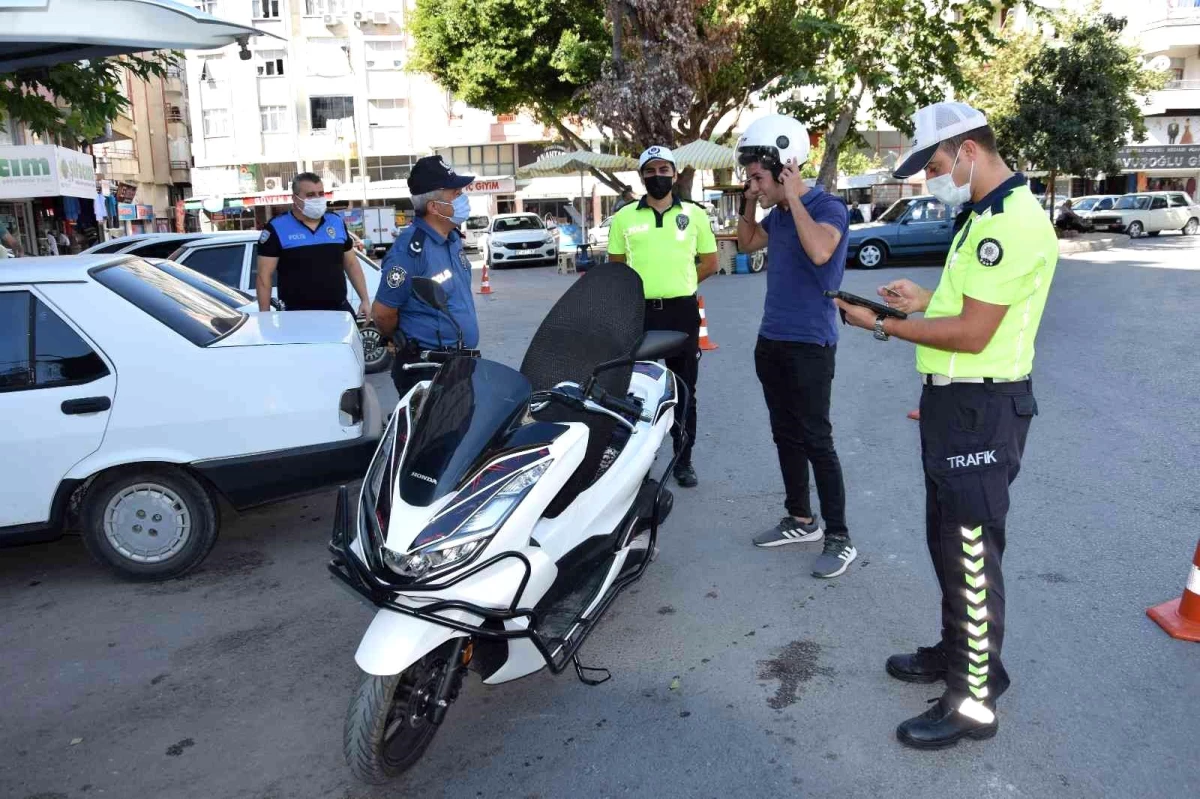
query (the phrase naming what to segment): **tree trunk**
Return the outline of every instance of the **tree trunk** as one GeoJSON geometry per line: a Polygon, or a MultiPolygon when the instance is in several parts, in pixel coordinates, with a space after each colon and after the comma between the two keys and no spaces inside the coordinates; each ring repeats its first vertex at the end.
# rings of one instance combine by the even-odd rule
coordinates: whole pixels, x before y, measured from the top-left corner
{"type": "Polygon", "coordinates": [[[863,90],[861,89],[843,109],[832,129],[825,135],[825,148],[824,157],[818,175],[818,181],[827,191],[835,192],[837,188],[838,168],[838,160],[841,148],[853,124],[862,98],[863,90]]]}
{"type": "Polygon", "coordinates": [[[696,171],[693,167],[687,166],[681,171],[676,182],[677,189],[679,196],[683,199],[692,199],[692,192],[696,171]]]}
{"type": "Polygon", "coordinates": [[[624,15],[623,0],[611,0],[610,8],[610,12],[612,19],[613,30],[612,45],[612,59],[619,71],[623,62],[622,46],[623,30],[623,19],[624,15]]]}
{"type": "Polygon", "coordinates": [[[1048,185],[1046,195],[1047,199],[1048,211],[1052,225],[1054,221],[1054,206],[1056,193],[1055,188],[1057,173],[1056,169],[1050,169],[1048,176],[1048,185]]]}

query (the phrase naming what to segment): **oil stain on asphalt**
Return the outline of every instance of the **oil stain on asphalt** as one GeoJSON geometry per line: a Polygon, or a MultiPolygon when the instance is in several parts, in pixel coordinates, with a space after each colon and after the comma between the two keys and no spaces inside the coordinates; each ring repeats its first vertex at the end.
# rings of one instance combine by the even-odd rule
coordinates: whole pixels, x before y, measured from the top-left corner
{"type": "Polygon", "coordinates": [[[811,641],[802,640],[789,642],[774,659],[758,661],[760,668],[758,678],[762,680],[777,680],[779,685],[774,696],[767,700],[768,706],[776,710],[780,710],[796,702],[803,685],[815,676],[830,676],[834,673],[831,668],[819,666],[818,661],[821,649],[820,645],[811,641]]]}

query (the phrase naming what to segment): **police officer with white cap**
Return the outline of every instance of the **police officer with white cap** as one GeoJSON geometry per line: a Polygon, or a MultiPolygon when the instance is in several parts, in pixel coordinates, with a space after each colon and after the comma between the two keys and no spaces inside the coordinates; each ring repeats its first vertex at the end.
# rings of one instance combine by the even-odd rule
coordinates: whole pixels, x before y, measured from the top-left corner
{"type": "Polygon", "coordinates": [[[642,277],[646,301],[645,330],[673,330],[688,333],[689,341],[684,353],[665,360],[666,366],[683,381],[691,395],[686,419],[677,421],[672,433],[678,459],[674,471],[677,482],[684,487],[695,487],[699,482],[690,458],[696,434],[696,387],[700,357],[699,340],[700,317],[696,293],[699,282],[716,273],[718,266],[716,241],[706,213],[698,204],[681,200],[674,191],[677,173],[673,152],[665,146],[651,146],[639,157],[639,168],[647,193],[640,201],[623,206],[611,219],[608,249],[609,260],[626,263],[642,277]],[[680,423],[688,434],[686,443],[681,436],[680,423]]]}
{"type": "Polygon", "coordinates": [[[930,292],[907,280],[892,281],[877,292],[890,305],[908,313],[924,312],[924,318],[898,319],[878,316],[872,310],[838,301],[848,323],[874,331],[876,339],[900,338],[917,344],[916,360],[921,383],[920,428],[926,495],[926,540],[941,591],[942,638],[935,646],[888,658],[887,673],[902,681],[928,683],[945,680],[946,690],[929,711],[898,726],[897,738],[908,746],[925,749],[949,746],[963,738],[986,739],[997,733],[996,701],[1011,683],[1000,656],[1005,630],[1005,590],[1001,562],[1005,547],[1010,485],[1018,473],[1029,427],[1037,408],[1031,381],[1035,341],[1059,254],[1054,229],[1021,174],[1014,174],[998,154],[995,137],[983,114],[962,103],[942,102],[916,112],[914,147],[894,174],[903,179],[924,169],[929,190],[948,207],[966,205],[936,291],[930,292]]]}

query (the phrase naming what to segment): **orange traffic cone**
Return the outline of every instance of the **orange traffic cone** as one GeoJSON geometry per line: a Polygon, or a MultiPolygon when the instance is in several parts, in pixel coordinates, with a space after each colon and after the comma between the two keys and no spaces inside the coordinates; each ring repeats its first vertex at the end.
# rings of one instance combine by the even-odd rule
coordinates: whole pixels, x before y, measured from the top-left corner
{"type": "Polygon", "coordinates": [[[478,293],[482,295],[488,295],[492,293],[489,276],[489,268],[486,259],[484,262],[480,288],[478,293]]]}
{"type": "Polygon", "coordinates": [[[1147,610],[1147,615],[1155,621],[1173,638],[1195,642],[1200,642],[1200,544],[1198,544],[1190,573],[1184,588],[1181,598],[1171,600],[1147,610]]]}
{"type": "Polygon", "coordinates": [[[703,297],[698,295],[699,312],[700,316],[699,341],[699,346],[702,351],[709,351],[718,349],[719,345],[714,342],[709,338],[706,313],[703,297]]]}

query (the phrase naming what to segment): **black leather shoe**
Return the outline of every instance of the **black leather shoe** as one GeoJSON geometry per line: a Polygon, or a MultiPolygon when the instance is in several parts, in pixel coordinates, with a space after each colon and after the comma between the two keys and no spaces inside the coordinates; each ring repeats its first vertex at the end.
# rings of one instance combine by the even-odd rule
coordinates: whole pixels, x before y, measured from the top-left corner
{"type": "Polygon", "coordinates": [[[698,484],[698,478],[694,469],[691,464],[678,464],[674,469],[674,476],[680,486],[686,488],[695,488],[698,484]]]}
{"type": "Polygon", "coordinates": [[[947,668],[947,661],[944,650],[939,647],[919,647],[916,653],[892,655],[886,662],[886,669],[889,675],[899,680],[914,683],[931,683],[945,679],[947,668]]]}
{"type": "Polygon", "coordinates": [[[993,738],[998,730],[998,721],[994,720],[989,723],[983,723],[958,712],[944,697],[930,701],[935,703],[926,713],[906,721],[899,725],[896,732],[897,739],[904,745],[919,749],[938,749],[953,746],[962,738],[981,740],[993,738]]]}

